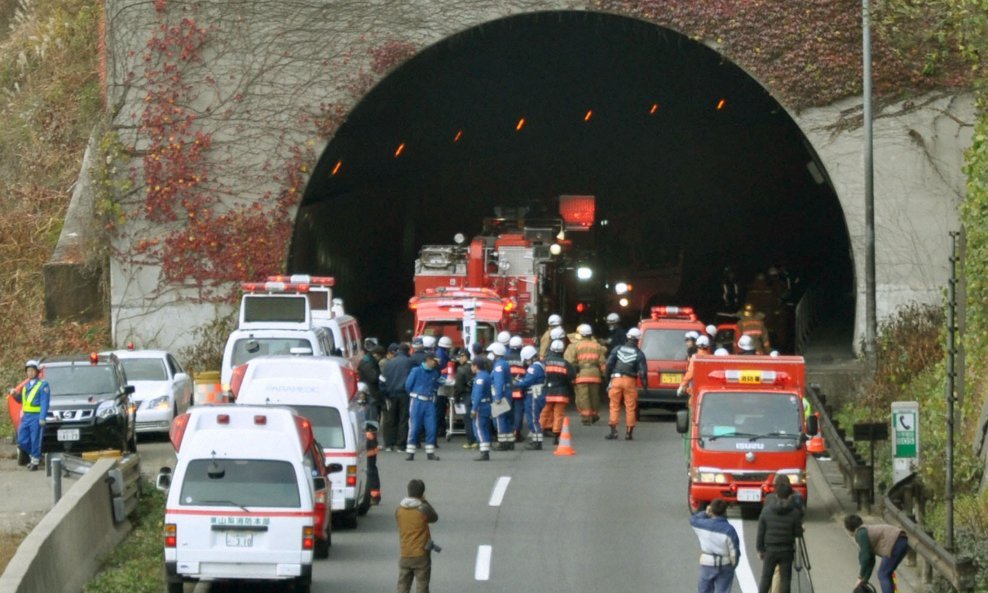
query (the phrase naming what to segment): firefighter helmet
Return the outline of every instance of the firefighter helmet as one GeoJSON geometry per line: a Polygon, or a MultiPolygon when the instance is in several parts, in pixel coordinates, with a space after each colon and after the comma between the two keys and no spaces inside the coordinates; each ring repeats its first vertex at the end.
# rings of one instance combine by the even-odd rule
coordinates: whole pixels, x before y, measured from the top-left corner
{"type": "Polygon", "coordinates": [[[500,342],[495,342],[488,346],[487,350],[496,356],[504,356],[506,352],[506,349],[504,344],[500,342]]]}
{"type": "Polygon", "coordinates": [[[511,336],[508,331],[502,331],[496,336],[496,341],[501,344],[506,345],[509,343],[511,336]]]}
{"type": "Polygon", "coordinates": [[[641,331],[636,327],[632,327],[634,328],[629,329],[625,337],[630,340],[639,340],[641,336],[641,331]]]}
{"type": "Polygon", "coordinates": [[[534,346],[529,345],[524,347],[521,351],[520,356],[522,360],[533,360],[536,356],[538,352],[534,346]]]}
{"type": "Polygon", "coordinates": [[[620,316],[616,313],[609,313],[606,318],[606,322],[609,324],[615,324],[619,323],[620,319],[620,316]]]}
{"type": "Polygon", "coordinates": [[[422,337],[422,344],[424,348],[430,349],[436,347],[436,338],[433,336],[427,335],[422,337]]]}
{"type": "Polygon", "coordinates": [[[564,352],[565,346],[562,340],[556,340],[552,341],[550,345],[550,351],[558,353],[564,352]]]}
{"type": "Polygon", "coordinates": [[[695,341],[699,337],[699,333],[693,330],[686,332],[684,338],[686,340],[691,340],[695,341]]]}
{"type": "Polygon", "coordinates": [[[708,335],[712,338],[716,336],[718,332],[717,328],[715,325],[711,324],[711,325],[706,326],[705,330],[708,335]]]}
{"type": "Polygon", "coordinates": [[[556,326],[550,332],[550,340],[562,340],[566,334],[565,330],[561,327],[556,326]]]}
{"type": "Polygon", "coordinates": [[[717,349],[714,353],[715,356],[728,356],[729,354],[728,350],[722,347],[717,349]]]}
{"type": "Polygon", "coordinates": [[[751,352],[755,350],[755,345],[754,340],[751,336],[746,334],[747,335],[742,335],[738,341],[738,348],[743,351],[751,352]]]}
{"type": "Polygon", "coordinates": [[[592,336],[592,327],[588,324],[580,324],[577,328],[577,332],[580,336],[587,337],[592,336]]]}
{"type": "Polygon", "coordinates": [[[547,324],[551,327],[556,327],[561,325],[562,321],[561,317],[557,314],[553,314],[548,317],[547,324]]]}
{"type": "Polygon", "coordinates": [[[697,347],[704,348],[708,348],[710,345],[710,341],[709,337],[705,335],[702,335],[697,338],[696,343],[697,347]]]}
{"type": "Polygon", "coordinates": [[[453,348],[453,343],[451,338],[447,336],[441,336],[438,341],[438,346],[444,348],[453,348]]]}
{"type": "Polygon", "coordinates": [[[509,339],[508,346],[511,348],[518,348],[522,347],[523,343],[521,336],[513,336],[509,339]]]}

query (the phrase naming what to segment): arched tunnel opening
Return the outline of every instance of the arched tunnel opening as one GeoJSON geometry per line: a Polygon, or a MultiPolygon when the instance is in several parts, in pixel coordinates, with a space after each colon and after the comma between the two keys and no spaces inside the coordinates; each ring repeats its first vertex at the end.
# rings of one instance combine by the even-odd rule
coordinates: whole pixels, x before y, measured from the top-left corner
{"type": "MultiPolygon", "coordinates": [[[[660,272],[676,277],[649,294],[637,293],[623,316],[628,325],[652,304],[693,305],[707,323],[722,321],[724,270],[735,274],[743,302],[769,282],[792,317],[782,330],[788,349],[817,345],[850,353],[853,338],[855,281],[848,229],[835,191],[816,154],[790,115],[758,81],[715,51],[676,32],[640,20],[591,12],[549,12],[507,17],[465,31],[430,46],[388,75],[359,102],[322,154],[302,200],[288,262],[289,271],[337,276],[337,291],[366,333],[387,340],[407,337],[414,262],[421,245],[450,243],[455,233],[476,234],[496,207],[526,206],[531,212],[555,215],[560,194],[596,195],[596,225],[580,237],[603,285],[660,272]]],[[[600,322],[610,306],[606,303],[581,317],[600,322]]],[[[568,308],[560,312],[572,322],[578,315],[568,308]]]]}

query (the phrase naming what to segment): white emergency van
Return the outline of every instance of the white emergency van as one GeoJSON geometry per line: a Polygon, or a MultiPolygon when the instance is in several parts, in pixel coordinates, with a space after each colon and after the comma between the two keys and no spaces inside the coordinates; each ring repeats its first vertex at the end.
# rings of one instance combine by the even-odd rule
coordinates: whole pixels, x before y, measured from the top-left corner
{"type": "Polygon", "coordinates": [[[356,527],[358,515],[366,514],[372,502],[367,483],[367,461],[365,423],[365,407],[358,397],[356,373],[346,359],[338,357],[309,357],[274,356],[254,358],[248,365],[236,398],[237,404],[258,405],[267,404],[289,406],[311,421],[316,438],[321,446],[327,464],[340,463],[345,471],[330,476],[332,483],[331,511],[341,519],[344,526],[356,527]]]}
{"type": "Polygon", "coordinates": [[[335,285],[335,278],[326,276],[313,276],[306,274],[268,276],[267,282],[279,282],[304,289],[309,301],[313,325],[326,328],[332,333],[334,348],[331,354],[341,356],[352,361],[354,365],[358,364],[361,356],[362,336],[358,321],[353,317],[345,313],[342,299],[332,297],[332,289],[335,285]]]}
{"type": "Polygon", "coordinates": [[[197,407],[176,419],[170,433],[177,457],[175,471],[159,474],[159,487],[168,489],[164,522],[164,554],[169,593],[181,593],[185,581],[251,580],[280,581],[293,585],[296,592],[308,593],[311,584],[313,553],[317,545],[316,491],[324,488],[325,473],[312,466],[314,457],[307,454],[315,445],[309,422],[288,408],[222,405],[197,407]]]}

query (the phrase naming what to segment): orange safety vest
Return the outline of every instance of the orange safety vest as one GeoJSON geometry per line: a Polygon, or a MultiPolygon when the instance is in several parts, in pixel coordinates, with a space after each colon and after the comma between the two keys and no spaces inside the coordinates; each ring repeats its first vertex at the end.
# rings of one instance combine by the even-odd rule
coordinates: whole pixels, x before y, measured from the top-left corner
{"type": "Polygon", "coordinates": [[[602,384],[602,378],[606,371],[605,349],[593,339],[582,339],[570,347],[566,354],[571,355],[566,358],[579,369],[574,384],[602,384]]]}

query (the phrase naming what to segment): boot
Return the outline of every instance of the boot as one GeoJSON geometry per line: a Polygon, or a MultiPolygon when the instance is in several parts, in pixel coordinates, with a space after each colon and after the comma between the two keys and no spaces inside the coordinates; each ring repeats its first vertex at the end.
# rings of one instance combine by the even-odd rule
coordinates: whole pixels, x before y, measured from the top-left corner
{"type": "Polygon", "coordinates": [[[439,461],[439,457],[434,453],[427,453],[427,460],[435,461],[439,461]]]}
{"type": "Polygon", "coordinates": [[[413,461],[414,459],[414,453],[408,453],[406,456],[405,460],[408,461],[413,461]]]}
{"type": "Polygon", "coordinates": [[[591,420],[591,424],[595,424],[600,420],[600,416],[598,414],[594,413],[592,416],[591,420]]]}
{"type": "Polygon", "coordinates": [[[614,440],[618,438],[618,434],[615,425],[610,425],[610,431],[605,437],[606,440],[614,440]]]}
{"type": "Polygon", "coordinates": [[[581,416],[581,424],[584,426],[590,426],[591,424],[591,417],[587,416],[581,416]]]}
{"type": "Polygon", "coordinates": [[[628,427],[626,432],[625,439],[626,440],[628,441],[633,440],[633,435],[634,427],[632,426],[633,427],[628,427]]]}
{"type": "Polygon", "coordinates": [[[506,447],[503,441],[499,441],[492,444],[491,449],[494,451],[502,451],[506,450],[506,447]]]}
{"type": "Polygon", "coordinates": [[[518,443],[523,442],[523,438],[520,430],[515,430],[514,433],[514,442],[518,443]]]}
{"type": "Polygon", "coordinates": [[[528,450],[542,450],[542,441],[531,441],[524,447],[528,450]]]}
{"type": "Polygon", "coordinates": [[[553,444],[555,445],[559,445],[559,443],[560,433],[553,433],[553,444]]]}
{"type": "Polygon", "coordinates": [[[515,443],[512,441],[507,441],[509,442],[505,442],[505,449],[503,450],[507,450],[511,451],[515,450],[515,443]]]}
{"type": "Polygon", "coordinates": [[[547,428],[543,429],[543,436],[553,436],[553,432],[551,428],[547,428]]]}
{"type": "Polygon", "coordinates": [[[479,456],[474,459],[474,461],[490,461],[490,459],[489,452],[485,451],[482,451],[479,456]]]}

